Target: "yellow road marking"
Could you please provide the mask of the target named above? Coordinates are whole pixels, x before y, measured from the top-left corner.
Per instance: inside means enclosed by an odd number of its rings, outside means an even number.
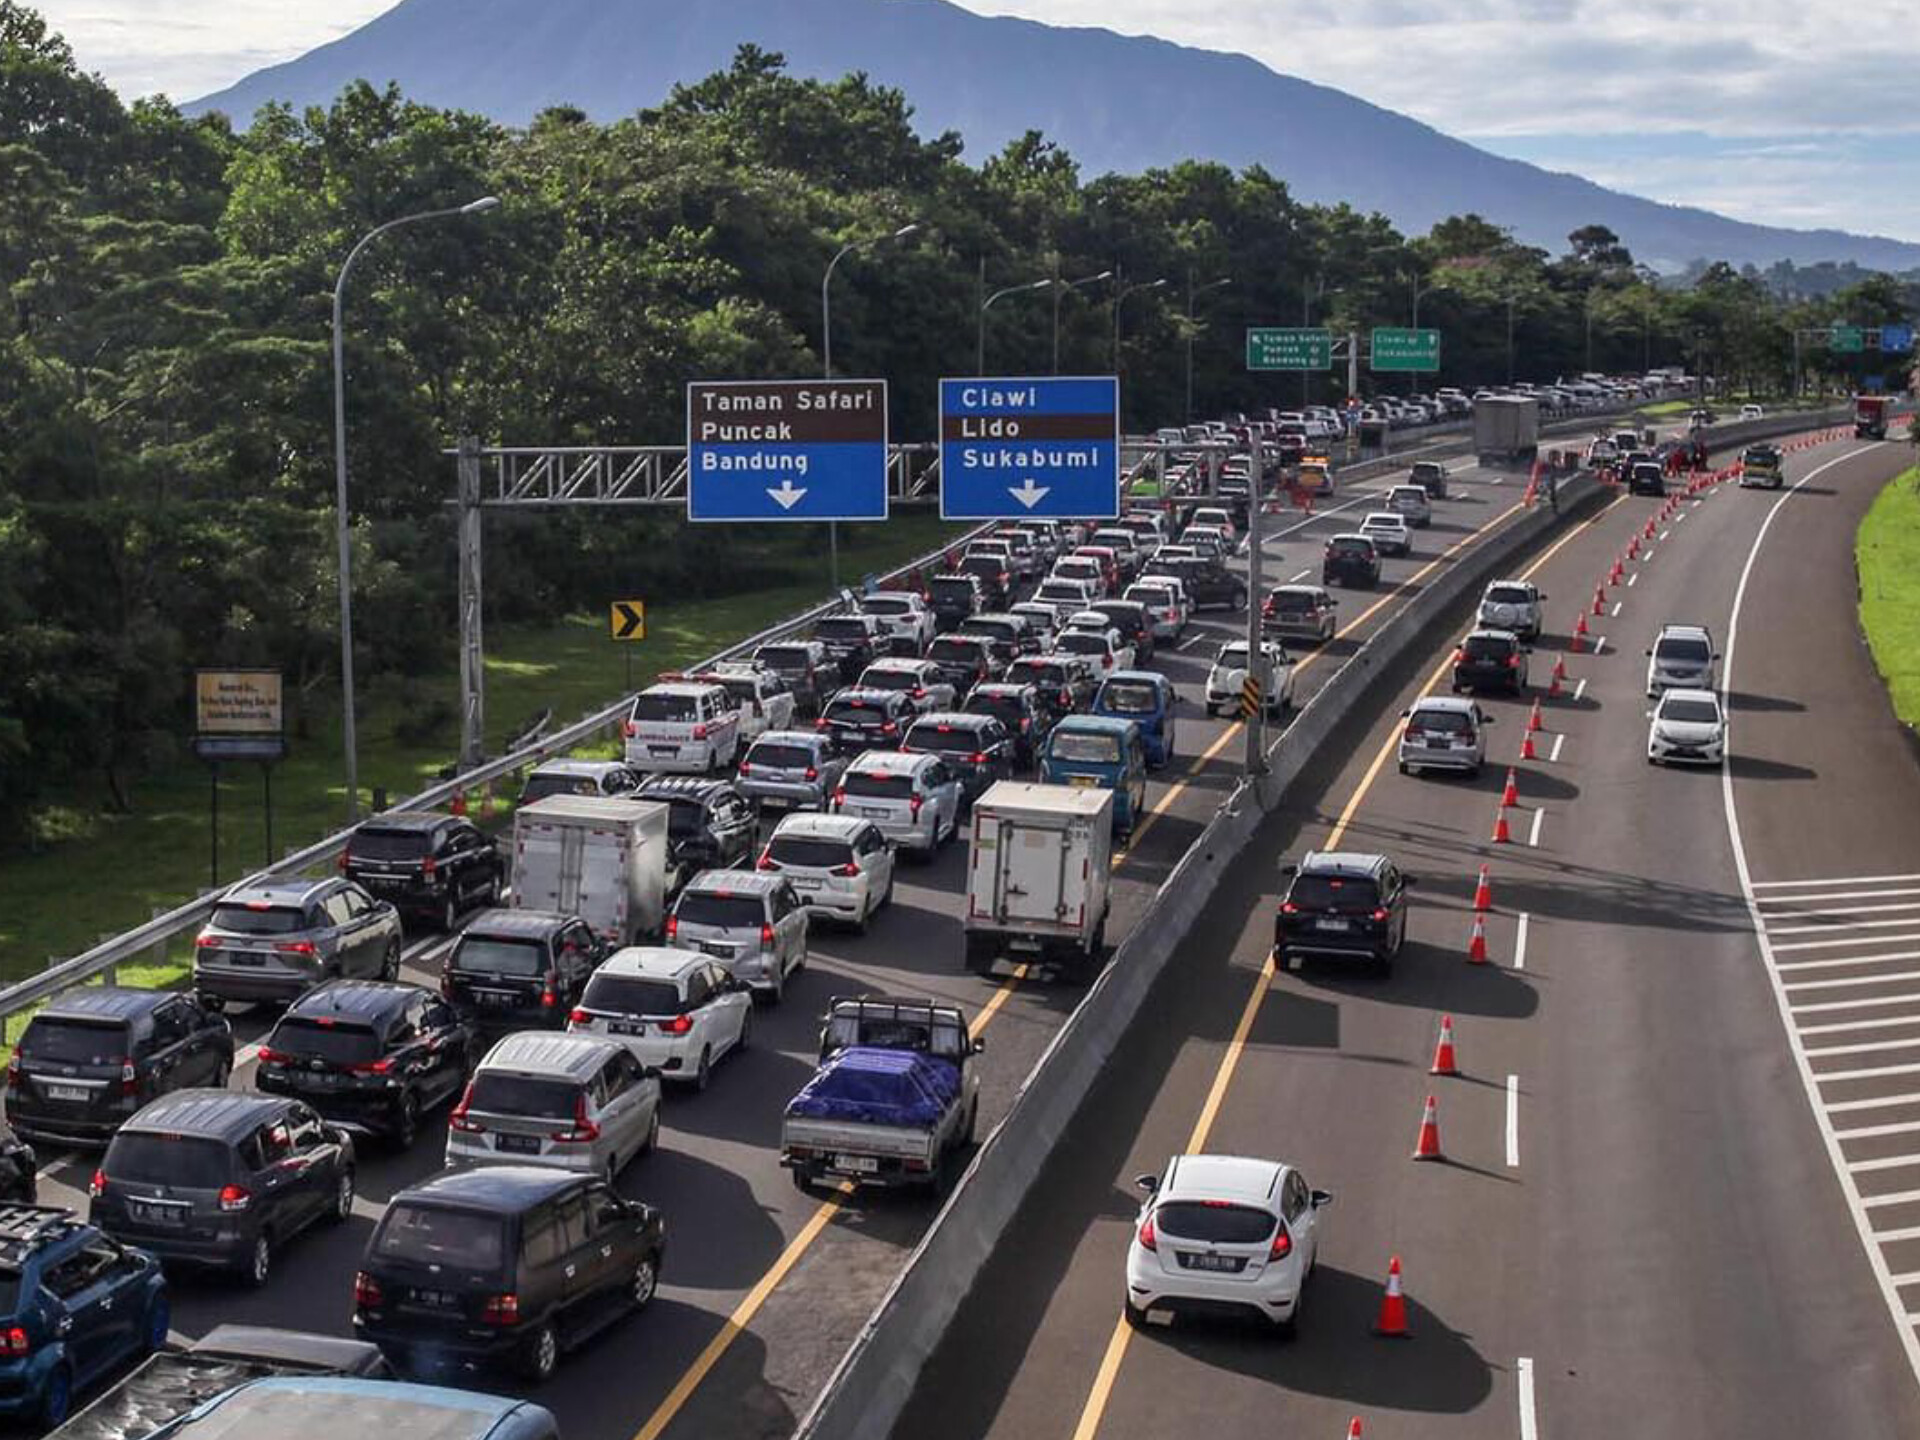
[[[1232,1081],[1250,1033],[1276,974],[1270,952],[1252,989],[1220,1063],[1183,1153],[1201,1153]],[[1124,1315],[1117,1319],[1073,1435],[1073,1440],[1094,1440],[1117,1379],[1133,1332]],[[1390,723],[1387,737],[1342,810],[1324,845],[1335,850],[1399,740],[1396,726]],[[1624,501],[1624,494],[1554,543],[1523,572],[1521,578],[1531,578],[1566,544],[1599,522],[1614,506]],[[1451,666],[1451,655],[1447,655],[1425,681],[1415,699],[1427,695]],[[1515,505],[1473,535],[1484,533],[1522,507]],[[1387,596],[1352,623],[1357,624],[1393,596]],[[1444,554],[1415,576],[1424,575]]]

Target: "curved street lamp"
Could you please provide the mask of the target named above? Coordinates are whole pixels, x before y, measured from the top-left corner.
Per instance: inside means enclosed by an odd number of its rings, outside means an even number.
[[[1185,422],[1191,424],[1193,419],[1194,372],[1193,368],[1195,304],[1197,297],[1215,289],[1230,285],[1233,277],[1223,276],[1195,287],[1191,267],[1187,274],[1186,334],[1185,343]]]
[[[985,376],[984,355],[987,311],[1000,299],[1008,295],[1032,292],[1053,287],[1057,282],[1050,277],[1003,288],[988,295],[980,304],[977,317],[976,375]]]
[[[1077,280],[1061,281],[1056,278],[1053,291],[1052,324],[1052,373],[1058,375],[1060,367],[1060,320],[1061,302],[1064,294],[1079,288],[1112,278],[1114,272],[1110,269]]]
[[[405,225],[429,220],[479,214],[498,208],[500,199],[488,194],[465,204],[406,215],[381,224],[364,235],[350,250],[339,271],[332,299],[332,340],[336,466],[336,518],[342,666],[342,728],[349,825],[358,819],[357,759],[351,605],[351,564],[344,392],[342,316],[346,280],[357,259],[374,240],[389,231]]]

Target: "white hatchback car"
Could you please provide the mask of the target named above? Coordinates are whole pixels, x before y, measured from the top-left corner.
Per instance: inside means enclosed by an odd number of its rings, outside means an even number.
[[[849,766],[831,800],[833,813],[871,821],[887,838],[927,861],[956,833],[963,786],[959,778],[938,755],[871,750],[858,755]]]
[[[1383,555],[1406,556],[1411,552],[1412,534],[1406,518],[1396,511],[1370,512],[1358,526],[1358,533],[1370,539],[1379,553]]]
[[[1479,627],[1511,631],[1530,641],[1539,639],[1543,617],[1541,603],[1546,597],[1533,582],[1524,580],[1495,580],[1486,587],[1477,611],[1477,623]]]
[[[1163,1176],[1140,1176],[1135,1183],[1147,1193],[1128,1249],[1124,1313],[1130,1325],[1143,1326],[1154,1311],[1216,1314],[1224,1310],[1256,1315],[1282,1333],[1291,1333],[1300,1311],[1304,1283],[1317,1258],[1320,1212],[1333,1201],[1329,1192],[1310,1189],[1297,1168],[1276,1161],[1232,1156],[1191,1155],[1170,1158]]]
[[[1231,641],[1222,645],[1209,671],[1205,692],[1205,711],[1210,718],[1224,710],[1237,711],[1248,669],[1248,648],[1245,641]],[[1278,715],[1293,706],[1295,689],[1294,661],[1281,645],[1271,640],[1262,643],[1266,674],[1262,677],[1267,711],[1270,716]]]
[[[1472,698],[1451,696],[1425,696],[1402,714],[1406,721],[1398,747],[1397,758],[1399,772],[1405,774],[1432,769],[1465,770],[1471,776],[1478,775],[1485,761],[1486,745],[1485,727],[1495,723],[1495,717],[1485,714]]]
[[[1721,764],[1725,757],[1726,717],[1716,694],[1704,689],[1670,688],[1663,692],[1656,707],[1648,712],[1649,724],[1647,758],[1650,764],[1674,763]]]
[[[592,974],[577,1006],[570,1013],[567,1031],[604,1037],[622,1044],[637,1061],[666,1077],[706,1089],[714,1063],[749,1043],[754,1008],[750,991],[710,958],[678,948],[628,947],[615,952]]]
[[[1393,486],[1386,494],[1386,503],[1389,508],[1403,517],[1413,528],[1425,528],[1431,524],[1433,509],[1430,497],[1423,486],[1416,484],[1406,484]]]
[[[1072,653],[1096,653],[1091,651],[1080,652],[1076,646],[1063,643],[1068,636],[1082,632],[1106,637],[1112,657],[1114,669],[1126,670],[1135,668],[1135,645],[1124,639],[1109,617],[1100,611],[1088,610],[1069,615],[1054,647]]]
[[[862,933],[873,915],[892,902],[896,868],[894,848],[873,821],[842,814],[796,814],[781,819],[757,863],[759,869],[789,877],[802,904],[812,913],[847,923]]]

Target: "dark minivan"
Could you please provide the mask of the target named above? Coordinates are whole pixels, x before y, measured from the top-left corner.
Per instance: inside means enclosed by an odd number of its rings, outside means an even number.
[[[235,1046],[230,1024],[191,998],[174,991],[105,987],[74,988],[54,998],[30,1020],[9,1065],[6,1109],[14,1128],[26,1137],[62,1143],[103,1144],[143,1105],[164,1093],[192,1086],[224,1087],[232,1068]]]
[[[334,1123],[381,1135],[404,1149],[414,1143],[423,1113],[458,1096],[480,1052],[475,1030],[445,999],[419,986],[395,982],[337,981],[309,993],[289,1009],[260,1047],[255,1084],[263,1092],[300,1098]]]
[[[484,912],[469,923],[443,964],[441,994],[488,1039],[513,1030],[564,1029],[569,1012],[583,993],[588,978],[610,951],[585,921],[560,912],[499,909]]]
[[[439,1175],[394,1195],[364,1254],[354,1285],[354,1333],[378,1345],[396,1367],[415,1370],[464,1363],[510,1365],[535,1381],[550,1378],[562,1353],[654,1298],[665,1244],[665,1221],[655,1208],[619,1197],[603,1179],[532,1166],[490,1166]]]
[[[394,905],[405,917],[434,920],[442,930],[451,933],[466,910],[498,904],[505,868],[494,841],[466,818],[429,812],[402,811],[384,814],[355,828],[339,860],[339,869],[373,895]]]
[[[353,1213],[355,1154],[351,1138],[298,1100],[258,1093],[198,1089],[177,1091],[150,1104],[118,1131],[91,1181],[90,1221],[117,1241],[153,1252],[162,1261],[235,1271],[257,1288],[270,1278],[273,1251],[313,1223],[341,1223]]]

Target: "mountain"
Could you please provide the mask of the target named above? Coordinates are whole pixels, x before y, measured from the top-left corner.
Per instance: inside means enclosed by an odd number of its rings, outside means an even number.
[[[1742,263],[1845,261],[1888,271],[1920,266],[1920,244],[1842,232],[1768,227],[1612,191],[1577,177],[1502,158],[1343,92],[1276,72],[1250,58],[1094,29],[979,16],[941,0],[404,0],[346,37],[191,104],[189,112],[224,111],[243,124],[270,99],[324,106],[354,79],[398,83],[409,98],[523,125],[544,107],[565,103],[605,121],[660,102],[673,84],[726,68],[743,41],[783,53],[795,75],[833,78],[854,70],[905,91],[924,133],[960,131],[976,161],[1031,128],[1064,145],[1088,173],[1136,171],[1198,157],[1241,167],[1261,163],[1306,200],[1380,211],[1411,234],[1448,215],[1474,211],[1557,254],[1571,229],[1605,223],[1645,262],[1673,270],[1700,256]]]

